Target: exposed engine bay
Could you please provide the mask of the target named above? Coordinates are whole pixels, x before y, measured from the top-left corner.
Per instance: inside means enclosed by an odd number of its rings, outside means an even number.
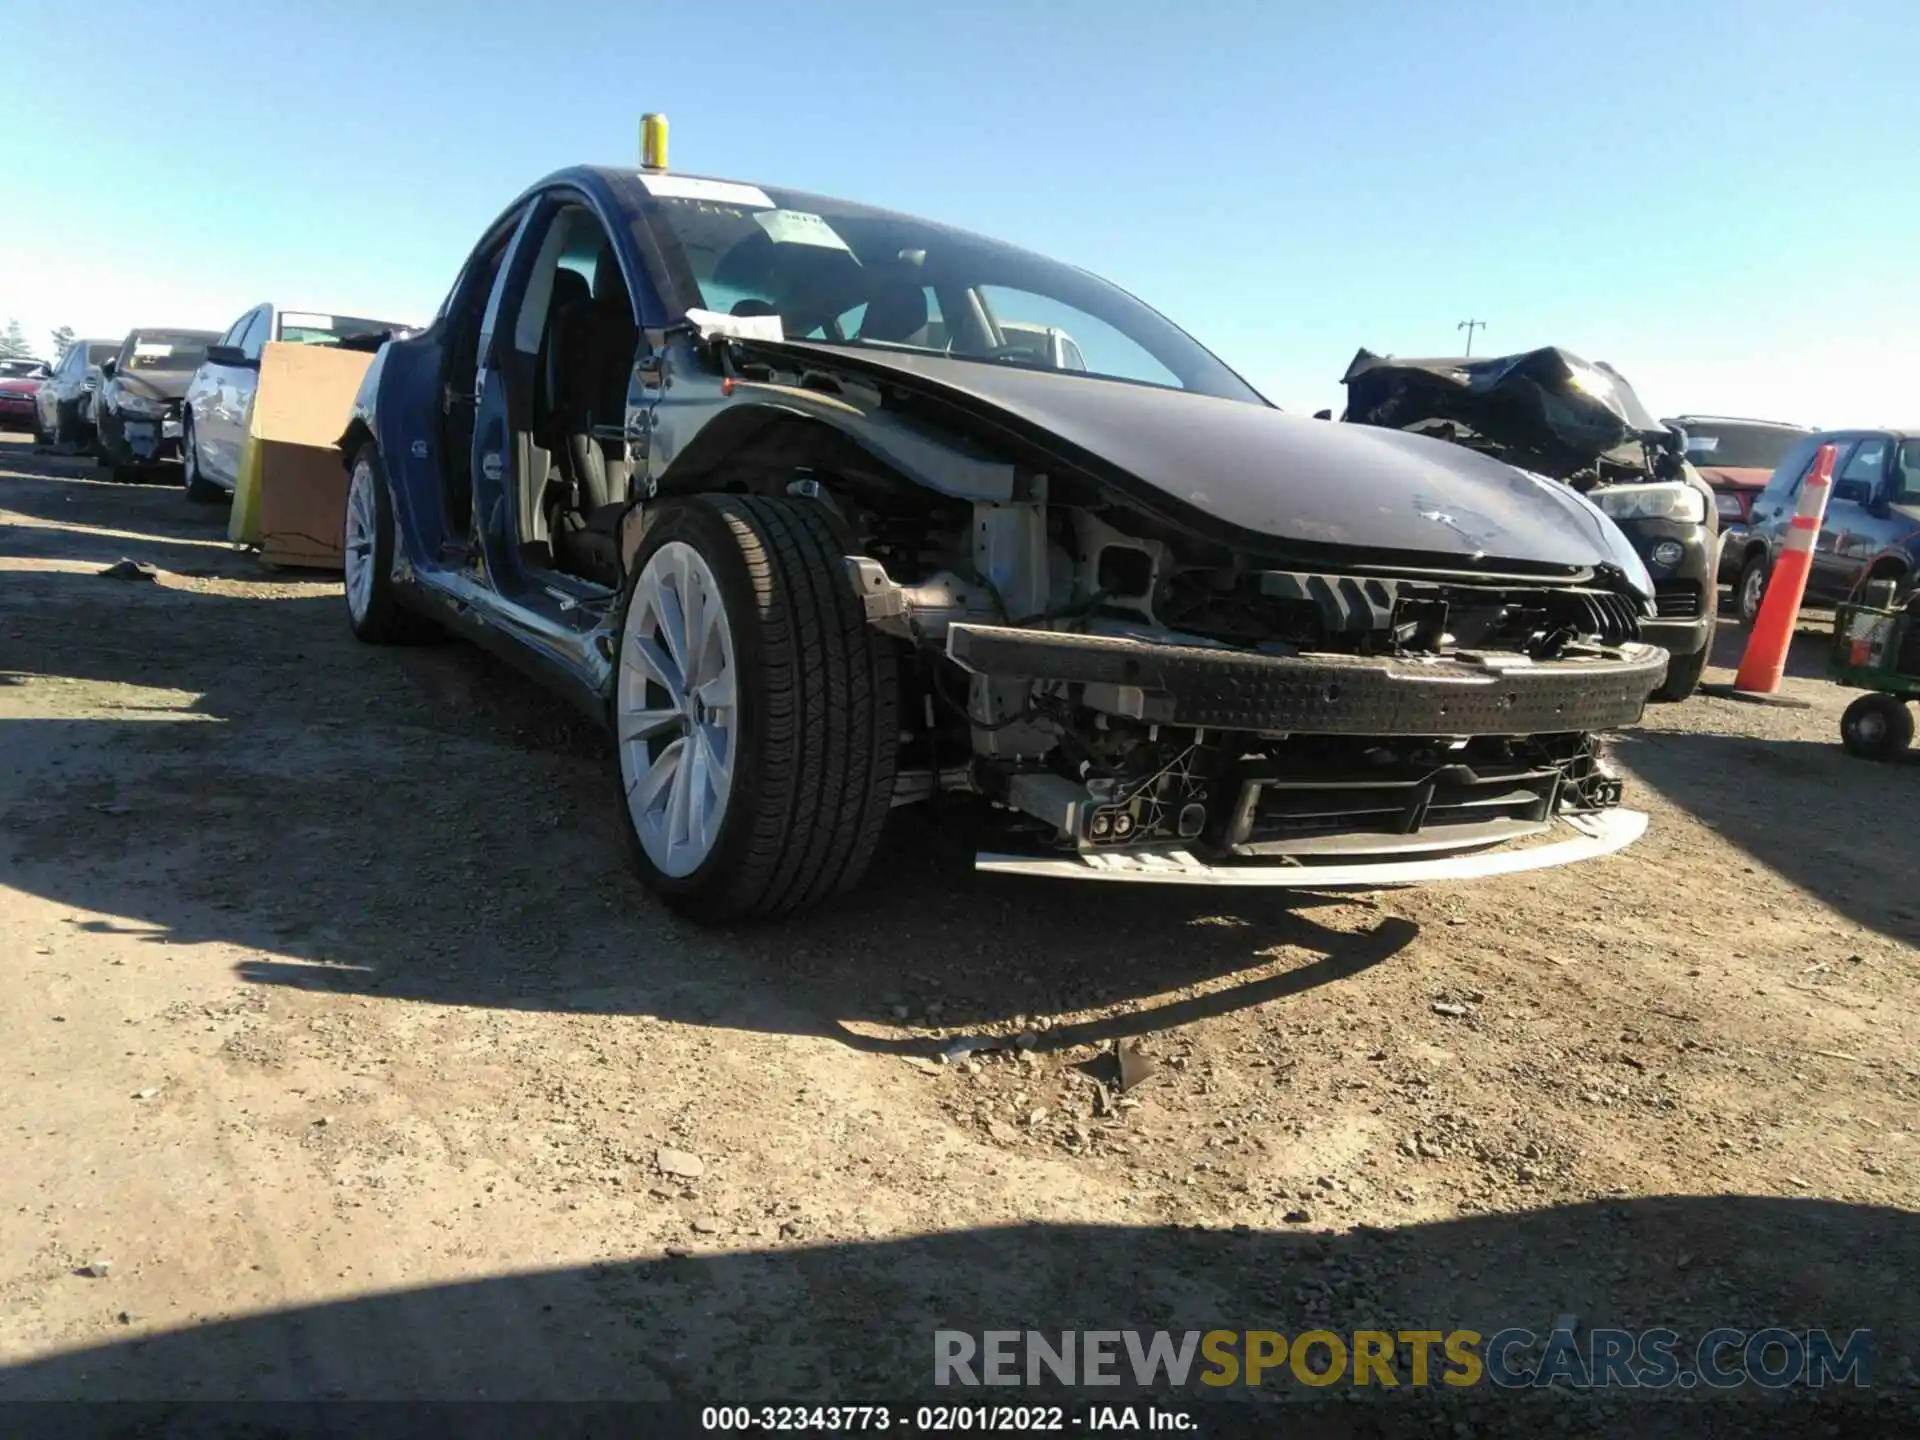
[[[863,551],[846,560],[873,626],[902,641],[906,705],[896,805],[950,790],[974,791],[1018,814],[1036,851],[1088,857],[1137,852],[1177,854],[1176,864],[1284,867],[1473,850],[1544,834],[1560,817],[1596,815],[1620,804],[1620,784],[1596,750],[1590,732],[1635,720],[1664,670],[1665,653],[1637,641],[1645,603],[1620,587],[1439,574],[1402,577],[1260,569],[1244,558],[1205,554],[1114,509],[1031,501],[942,507],[917,530],[849,506],[837,500]]]

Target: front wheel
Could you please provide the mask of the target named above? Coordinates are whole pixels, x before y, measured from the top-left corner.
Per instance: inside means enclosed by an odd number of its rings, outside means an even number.
[[[1689,655],[1671,655],[1666,677],[1661,686],[1653,692],[1651,699],[1660,703],[1675,703],[1685,701],[1697,691],[1708,659],[1709,646]]]
[[[1914,724],[1907,702],[1895,696],[1879,693],[1868,693],[1853,701],[1844,713],[1841,722],[1841,742],[1848,753],[1858,758],[1883,762],[1897,760],[1905,754],[1913,740]]]
[[[192,425],[189,421],[184,424],[181,445],[183,480],[185,495],[190,502],[209,504],[218,503],[228,499],[227,492],[204,477],[199,463],[197,445]]]
[[[897,746],[897,674],[894,657],[868,625],[825,512],[812,502],[730,496],[696,497],[662,506],[633,560],[610,704],[625,827],[641,878],[674,909],[708,923],[791,914],[817,906],[851,890],[873,858],[890,807]]]
[[[391,575],[396,537],[391,500],[375,446],[369,442],[358,451],[351,476],[343,528],[343,559],[344,587],[350,627],[356,638],[370,644],[406,644],[430,638],[435,628],[429,620],[402,607]]]
[[[1764,597],[1768,575],[1768,564],[1764,554],[1756,554],[1747,560],[1742,569],[1735,591],[1735,605],[1737,618],[1743,627],[1751,628],[1757,620]]]

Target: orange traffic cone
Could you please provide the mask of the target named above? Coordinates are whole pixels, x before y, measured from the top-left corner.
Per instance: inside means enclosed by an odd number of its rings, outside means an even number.
[[[1806,587],[1812,555],[1830,493],[1836,446],[1822,445],[1799,494],[1796,511],[1773,569],[1733,686],[1722,693],[1738,699],[1797,705],[1804,704],[1778,695]]]

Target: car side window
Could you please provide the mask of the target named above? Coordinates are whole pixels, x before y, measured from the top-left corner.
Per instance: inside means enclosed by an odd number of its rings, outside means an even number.
[[[270,320],[271,312],[270,308],[264,307],[255,311],[253,318],[242,338],[240,347],[247,360],[258,360],[267,337],[266,333]]]
[[[223,335],[218,343],[226,347],[237,347],[256,312],[250,311],[238,318]]]
[[[1798,443],[1783,458],[1768,482],[1763,494],[1770,502],[1791,502],[1798,493],[1801,483],[1809,472],[1822,442],[1822,437],[1812,436]]]
[[[1894,505],[1920,505],[1920,440],[1909,439],[1901,442],[1898,449],[1890,499]]]
[[[1832,500],[1866,504],[1873,499],[1885,472],[1889,443],[1885,437],[1866,437],[1856,443],[1842,465],[1836,469]]]

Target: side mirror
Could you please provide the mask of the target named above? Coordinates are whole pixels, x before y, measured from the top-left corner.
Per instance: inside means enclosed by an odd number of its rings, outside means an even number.
[[[206,350],[206,362],[223,366],[245,366],[250,363],[241,347],[226,345],[212,345]]]
[[[100,368],[103,379],[111,379],[117,371],[117,359],[110,358],[102,362]]]
[[[1313,419],[1327,421],[1332,421],[1332,413],[1330,409],[1324,409],[1314,413]]]

